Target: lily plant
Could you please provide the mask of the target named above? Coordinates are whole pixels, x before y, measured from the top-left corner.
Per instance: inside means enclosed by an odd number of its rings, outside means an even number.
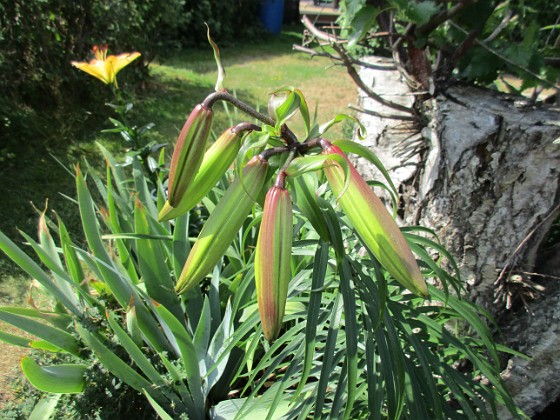
[[[150,177],[152,183],[156,183],[156,173],[159,169],[154,156],[166,145],[144,141],[145,135],[155,126],[152,122],[139,127],[131,125],[128,120],[128,115],[133,109],[133,103],[126,100],[117,82],[117,74],[123,69],[141,56],[141,52],[123,53],[116,55],[108,54],[108,45],[104,44],[92,46],[93,58],[88,62],[71,61],[73,66],[96,78],[111,88],[116,102],[105,104],[113,109],[118,117],[108,119],[114,128],[101,130],[105,133],[115,133],[120,135],[128,147],[125,165],[131,165],[133,157],[137,157],[143,165],[145,171]]]
[[[216,45],[212,44],[220,70],[216,88],[191,112],[176,142],[168,174],[159,171],[155,180],[156,196],[136,156],[128,172],[101,146],[108,167],[104,177],[89,167],[87,176],[78,165],[75,171],[77,197],[86,243],[83,247],[73,242],[63,221],[41,214],[38,242],[24,233],[24,237],[42,263],[42,267],[0,232],[0,248],[42,286],[53,299],[53,308],[0,308],[0,319],[36,337],[32,339],[2,332],[0,338],[15,345],[65,353],[75,361],[64,365],[40,366],[29,355],[22,360],[22,370],[33,385],[48,393],[79,393],[89,386],[86,373],[92,356],[122,383],[142,394],[160,418],[227,419],[330,418],[416,419],[495,418],[498,404],[505,404],[515,418],[520,416],[500,377],[499,352],[510,351],[493,342],[489,314],[466,300],[456,264],[431,230],[421,227],[399,228],[389,207],[396,208],[398,193],[381,162],[369,149],[351,140],[328,141],[329,129],[337,122],[355,118],[341,114],[321,125],[311,116],[302,91],[291,87],[278,90],[271,97],[267,116],[223,89],[224,75]],[[235,123],[213,142],[211,136],[215,103],[225,100],[249,118]],[[387,182],[374,188],[359,175],[346,155],[359,154],[377,167]],[[304,135],[297,136],[288,126],[298,111],[304,124]],[[396,201],[383,204],[374,189],[385,188]],[[160,151],[158,165],[166,164],[166,154]],[[93,201],[92,186],[101,201]]]

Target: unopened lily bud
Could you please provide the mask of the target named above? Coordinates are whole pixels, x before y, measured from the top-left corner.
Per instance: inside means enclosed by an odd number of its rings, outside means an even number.
[[[264,336],[270,342],[278,337],[282,324],[285,308],[289,283],[291,279],[291,258],[293,227],[292,205],[290,195],[287,189],[275,185],[267,192],[255,255],[255,277],[257,297],[259,310]]]
[[[268,112],[269,116],[273,119],[277,119],[276,111],[286,100],[290,92],[290,90],[282,89],[270,94],[268,105]]]
[[[199,104],[193,109],[181,131],[176,144],[172,158],[168,184],[168,200],[170,205],[174,207],[178,205],[190,184],[191,184],[201,164],[203,158],[207,140],[210,134],[213,114],[211,109]]]
[[[248,162],[240,178],[235,179],[210,215],[191,250],[186,263],[178,280],[176,286],[177,293],[181,294],[197,285],[213,268],[224,254],[247,217],[255,201],[259,195],[267,178],[268,162],[260,157],[256,156]]]
[[[330,186],[334,194],[338,197],[338,201],[358,234],[364,243],[379,261],[398,282],[418,296],[428,297],[427,287],[411,250],[400,230],[391,216],[375,193],[352,165],[340,148],[322,139],[323,154],[338,154],[346,159],[350,169],[349,174],[350,179],[345,192],[345,172],[341,165],[334,160],[326,160],[324,169]]]
[[[199,169],[192,181],[176,206],[172,206],[168,199],[158,216],[158,220],[163,221],[172,219],[184,214],[190,210],[204,198],[216,184],[232,164],[236,157],[241,147],[241,141],[245,133],[255,130],[260,130],[260,127],[249,123],[242,123],[227,129],[212,145],[205,153]]]

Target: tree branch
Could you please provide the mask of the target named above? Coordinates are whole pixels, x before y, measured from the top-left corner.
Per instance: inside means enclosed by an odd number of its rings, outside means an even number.
[[[309,48],[294,44],[293,49],[297,51],[309,54],[312,58],[316,56],[328,58],[334,61],[342,61],[341,57],[325,52],[320,52]],[[367,61],[357,60],[350,58],[351,62],[354,64],[364,67],[377,70],[396,70],[396,66],[392,65],[378,65],[366,62]]]
[[[385,99],[379,95],[362,80],[354,67],[354,62],[348,55],[345,49],[340,45],[340,41],[337,36],[326,33],[316,28],[306,15],[302,20],[303,24],[310,32],[314,36],[318,39],[324,41],[329,42],[338,55],[339,59],[343,63],[346,68],[348,73],[354,82],[367,96],[380,103],[386,106],[408,114],[413,114],[413,110],[407,107]]]
[[[409,121],[415,121],[415,117],[411,116],[406,116],[395,114],[384,114],[358,106],[351,104],[347,107],[358,112],[384,119],[393,119]]]
[[[348,73],[356,85],[362,90],[371,98],[376,101],[384,105],[399,111],[404,112],[409,114],[413,114],[413,111],[409,108],[404,106],[385,99],[379,95],[364,82],[360,77],[350,60],[343,47],[336,44],[332,44],[332,46],[338,54],[346,67]]]
[[[328,33],[320,30],[316,27],[305,14],[302,19],[302,22],[306,28],[310,31],[310,33],[318,39],[325,41],[331,44],[334,44],[340,42],[337,36]]]

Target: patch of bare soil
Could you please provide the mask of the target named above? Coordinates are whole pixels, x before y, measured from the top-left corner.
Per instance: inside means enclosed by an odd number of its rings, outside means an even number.
[[[18,376],[22,376],[21,370],[19,368],[19,362],[21,358],[29,353],[29,349],[11,345],[0,341],[0,410],[2,409],[5,403],[13,399],[13,382]],[[22,334],[19,330],[7,324],[0,322],[0,329],[5,332],[13,334]]]

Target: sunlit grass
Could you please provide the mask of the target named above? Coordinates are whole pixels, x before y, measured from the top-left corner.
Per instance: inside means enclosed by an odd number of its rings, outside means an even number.
[[[94,113],[86,103],[82,108],[68,111],[63,115],[43,115],[33,121],[41,126],[22,129],[22,139],[16,139],[17,149],[11,162],[4,162],[0,170],[3,197],[0,201],[0,229],[19,243],[17,228],[34,235],[38,214],[31,204],[42,210],[48,197],[50,210],[55,210],[64,219],[76,241],[82,240],[76,204],[64,196],[75,197],[74,180],[68,172],[79,160],[85,168],[84,158],[94,167],[101,168],[105,165],[95,143],[99,142],[117,156],[123,157],[126,146],[119,135],[100,132],[111,127],[107,120]],[[308,55],[292,52],[292,44],[301,42],[301,27],[293,27],[286,30],[279,36],[242,44],[223,47],[220,52],[227,72],[225,87],[241,99],[265,112],[269,94],[278,88],[292,86],[302,89],[312,114],[317,104],[321,124],[341,112],[348,113],[347,104],[354,101],[356,89],[342,67],[332,67],[330,62],[322,59],[310,59]],[[185,120],[193,107],[213,91],[217,73],[212,51],[210,47],[197,50],[181,51],[165,61],[152,63],[149,69],[151,77],[140,92],[133,98],[134,108],[130,114],[131,122],[139,127],[152,121],[155,125],[146,139],[170,145],[169,153]],[[6,299],[20,301],[27,286],[27,279],[2,255],[0,259],[0,280]],[[229,126],[229,118],[218,104],[214,125],[214,134],[218,135]],[[344,131],[342,126],[333,129],[330,139],[339,138]],[[302,133],[302,123],[296,119],[292,126],[297,135]],[[251,119],[237,114],[235,123]],[[25,137],[27,131],[34,133],[30,138]],[[107,88],[99,82],[99,89]],[[68,167],[64,169],[56,160]]]

